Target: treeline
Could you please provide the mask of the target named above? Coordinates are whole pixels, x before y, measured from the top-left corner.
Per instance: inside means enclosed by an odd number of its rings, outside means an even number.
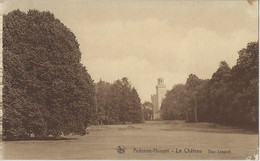
[[[113,124],[130,122],[137,123],[142,121],[142,109],[139,97],[136,90],[131,85],[126,77],[111,84],[101,81],[95,84],[85,68],[81,63],[81,54],[78,43],[74,34],[63,24],[49,12],[40,12],[36,10],[30,10],[26,13],[16,9],[3,17],[3,118],[3,140],[22,140],[34,138],[41,139],[71,134],[82,135],[86,134],[86,127],[101,122],[105,124]]]
[[[258,129],[258,101],[259,96],[258,91],[259,67],[258,42],[251,42],[243,49],[238,52],[239,56],[236,65],[231,68],[225,61],[220,62],[219,68],[213,74],[211,79],[204,80],[200,79],[194,74],[190,74],[185,84],[175,85],[172,90],[168,91],[165,98],[162,103],[161,112],[163,119],[183,119],[189,122],[193,122],[204,121],[241,127],[253,129]]]
[[[135,88],[133,88],[127,78],[126,79],[125,77],[120,80],[118,80],[111,84],[100,80],[96,85],[96,96],[97,106],[96,104],[97,110],[97,118],[98,124],[115,124],[131,122],[132,123],[138,123],[142,122],[142,107],[140,99],[137,92]]]
[[[136,90],[131,85],[126,77],[111,84],[101,81],[95,84],[85,68],[81,63],[81,54],[78,43],[74,34],[63,24],[49,12],[40,12],[36,10],[30,10],[26,13],[19,10],[15,10],[3,17],[3,118],[3,140],[22,140],[34,138],[41,139],[71,134],[82,135],[86,134],[86,127],[93,124],[100,122],[107,124],[128,123],[126,122],[138,123],[142,121],[142,108],[140,100]]]
[[[8,14],[3,16],[3,112],[3,139],[8,140],[12,140],[16,139],[20,140],[29,139],[34,136],[37,139],[53,136],[67,135],[70,134],[84,135],[86,127],[92,123],[95,115],[95,89],[93,81],[85,68],[80,62],[81,58],[81,54],[78,43],[74,34],[49,12],[41,12],[34,10],[29,10],[27,13],[16,10]]]

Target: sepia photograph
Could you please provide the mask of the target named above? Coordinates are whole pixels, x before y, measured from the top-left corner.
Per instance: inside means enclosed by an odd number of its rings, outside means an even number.
[[[0,0],[0,21],[1,51],[0,61],[0,159],[7,160],[259,160],[259,43],[258,0],[92,0]]]

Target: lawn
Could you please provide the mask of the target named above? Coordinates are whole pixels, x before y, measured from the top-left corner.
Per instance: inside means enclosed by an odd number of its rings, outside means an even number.
[[[2,142],[2,159],[121,159],[165,159],[169,160],[174,159],[244,159],[257,153],[258,153],[258,134],[254,132],[208,123],[186,123],[183,121],[150,121],[140,124],[92,126],[88,128],[89,134],[84,136],[69,136],[63,140],[41,141],[18,141]],[[124,153],[118,155],[117,148],[120,144],[126,148]]]

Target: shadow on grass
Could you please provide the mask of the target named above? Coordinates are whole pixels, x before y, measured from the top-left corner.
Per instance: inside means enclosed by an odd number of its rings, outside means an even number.
[[[117,129],[119,130],[140,130],[142,128],[136,128],[135,126],[129,125],[129,126],[123,128],[121,127]]]
[[[171,129],[161,129],[159,130],[168,131],[191,131],[198,132],[211,133],[215,133],[230,134],[250,134],[254,135],[259,133],[255,131],[239,130],[214,130],[206,129],[208,130],[204,129],[173,129],[175,130]]]
[[[245,129],[237,127],[230,126],[217,124],[215,123],[202,122],[196,123],[186,123],[183,121],[179,121],[175,120],[177,121],[170,121],[166,123],[169,125],[168,128],[164,129],[160,129],[160,130],[167,131],[190,131],[199,132],[214,133],[233,134],[258,134],[258,132],[257,130]]]
[[[78,138],[74,138],[60,137],[46,137],[36,138],[34,137],[22,139],[21,138],[13,139],[6,139],[1,136],[3,142],[4,141],[64,141],[68,140],[66,141],[73,140],[78,140]]]

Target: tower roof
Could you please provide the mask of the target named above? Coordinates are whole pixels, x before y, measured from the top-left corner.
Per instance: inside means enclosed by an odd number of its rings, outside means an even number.
[[[164,78],[158,78],[157,81],[158,81],[158,85],[161,85],[159,86],[164,85]]]

